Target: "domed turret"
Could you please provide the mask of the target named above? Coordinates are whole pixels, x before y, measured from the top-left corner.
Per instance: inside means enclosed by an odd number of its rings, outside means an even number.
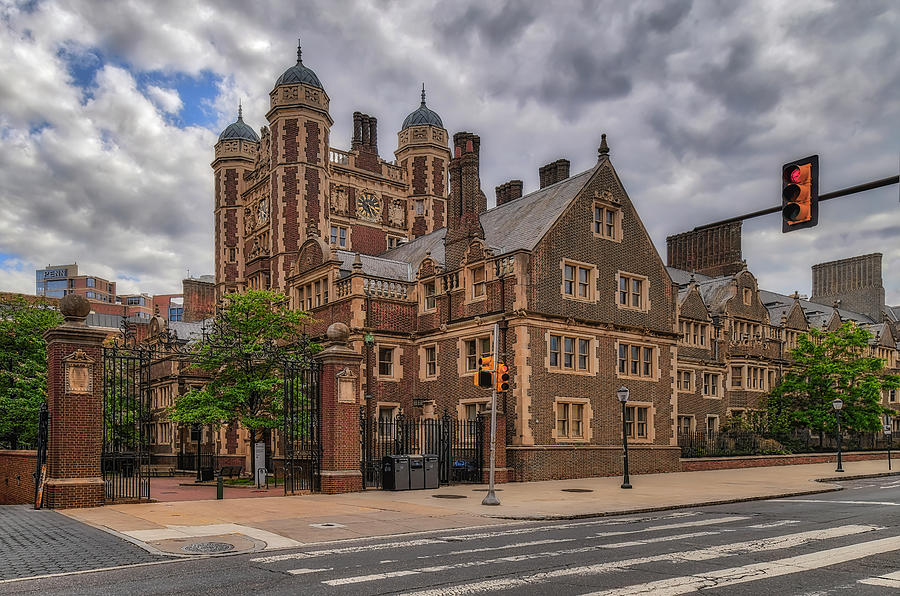
[[[408,115],[404,121],[401,130],[404,130],[412,126],[427,125],[443,128],[442,120],[438,114],[426,107],[424,83],[423,84],[420,107]]]
[[[238,117],[236,121],[225,128],[219,136],[218,141],[233,139],[240,139],[255,142],[259,142],[259,138],[255,131],[242,120],[242,108],[239,103]]]
[[[293,84],[300,83],[309,85],[324,90],[323,86],[314,72],[310,69],[302,64],[302,54],[300,45],[298,39],[297,62],[294,66],[287,69],[277,80],[275,84],[276,87],[283,84]]]

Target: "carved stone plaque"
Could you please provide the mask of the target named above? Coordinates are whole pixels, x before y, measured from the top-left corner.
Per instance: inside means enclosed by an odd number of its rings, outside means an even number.
[[[348,366],[337,373],[337,397],[339,403],[350,403],[354,404],[358,403],[358,396],[356,392],[356,386],[357,376]]]
[[[89,357],[83,350],[78,349],[64,359],[65,373],[65,389],[66,393],[75,394],[92,394],[93,390],[93,376],[92,372],[94,360]]]

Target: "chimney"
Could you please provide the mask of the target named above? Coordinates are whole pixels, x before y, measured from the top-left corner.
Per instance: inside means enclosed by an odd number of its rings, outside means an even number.
[[[361,114],[362,128],[362,134],[361,143],[362,147],[370,147],[370,117],[365,114]]]
[[[369,145],[374,153],[377,155],[378,154],[377,143],[377,117],[369,117]]]
[[[864,314],[878,324],[884,319],[885,291],[883,286],[882,253],[872,253],[813,265],[812,270],[812,295],[809,301],[825,305],[832,305],[835,300],[839,301],[841,308]]]
[[[539,168],[540,188],[544,188],[568,178],[570,170],[570,162],[566,159],[560,159]]]
[[[731,275],[742,270],[744,266],[741,245],[741,222],[732,222],[709,228],[697,229],[667,237],[667,266],[711,276]]]
[[[447,231],[445,237],[445,264],[448,270],[455,269],[461,262],[470,242],[476,237],[484,240],[484,232],[480,222],[480,214],[486,211],[487,201],[480,185],[479,166],[480,136],[465,132],[460,132],[453,135],[453,156],[449,164],[450,182],[450,195],[447,202]]]
[[[353,112],[353,136],[351,146],[351,151],[357,151],[360,147],[362,143],[362,120],[363,114],[359,112]]]
[[[523,180],[511,180],[495,188],[497,202],[496,205],[500,206],[516,199],[521,198],[523,190]]]

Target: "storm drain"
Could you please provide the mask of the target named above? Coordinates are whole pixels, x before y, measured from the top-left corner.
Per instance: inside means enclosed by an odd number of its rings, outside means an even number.
[[[197,542],[182,547],[181,550],[188,553],[197,554],[210,554],[226,552],[233,550],[235,548],[232,544],[221,542]]]
[[[566,489],[561,489],[562,492],[581,493],[588,493],[593,492],[593,489],[575,488],[570,488]]]
[[[437,495],[432,495],[433,498],[454,499],[463,499],[468,497],[464,495],[450,494],[435,494]]]

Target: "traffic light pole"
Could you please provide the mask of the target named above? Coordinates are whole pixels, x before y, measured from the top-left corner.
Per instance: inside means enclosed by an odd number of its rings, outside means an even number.
[[[496,430],[497,422],[497,392],[496,383],[492,383],[491,417],[489,487],[488,493],[482,501],[482,505],[489,505],[494,506],[501,504],[495,493],[494,483],[495,479]],[[493,332],[493,365],[495,374],[498,370],[499,342],[499,324],[495,322]]]
[[[882,187],[900,183],[900,175],[897,175],[839,190],[817,196],[820,202]],[[696,231],[745,220],[782,211],[783,206],[776,206],[742,215],[695,227],[693,231]]]

